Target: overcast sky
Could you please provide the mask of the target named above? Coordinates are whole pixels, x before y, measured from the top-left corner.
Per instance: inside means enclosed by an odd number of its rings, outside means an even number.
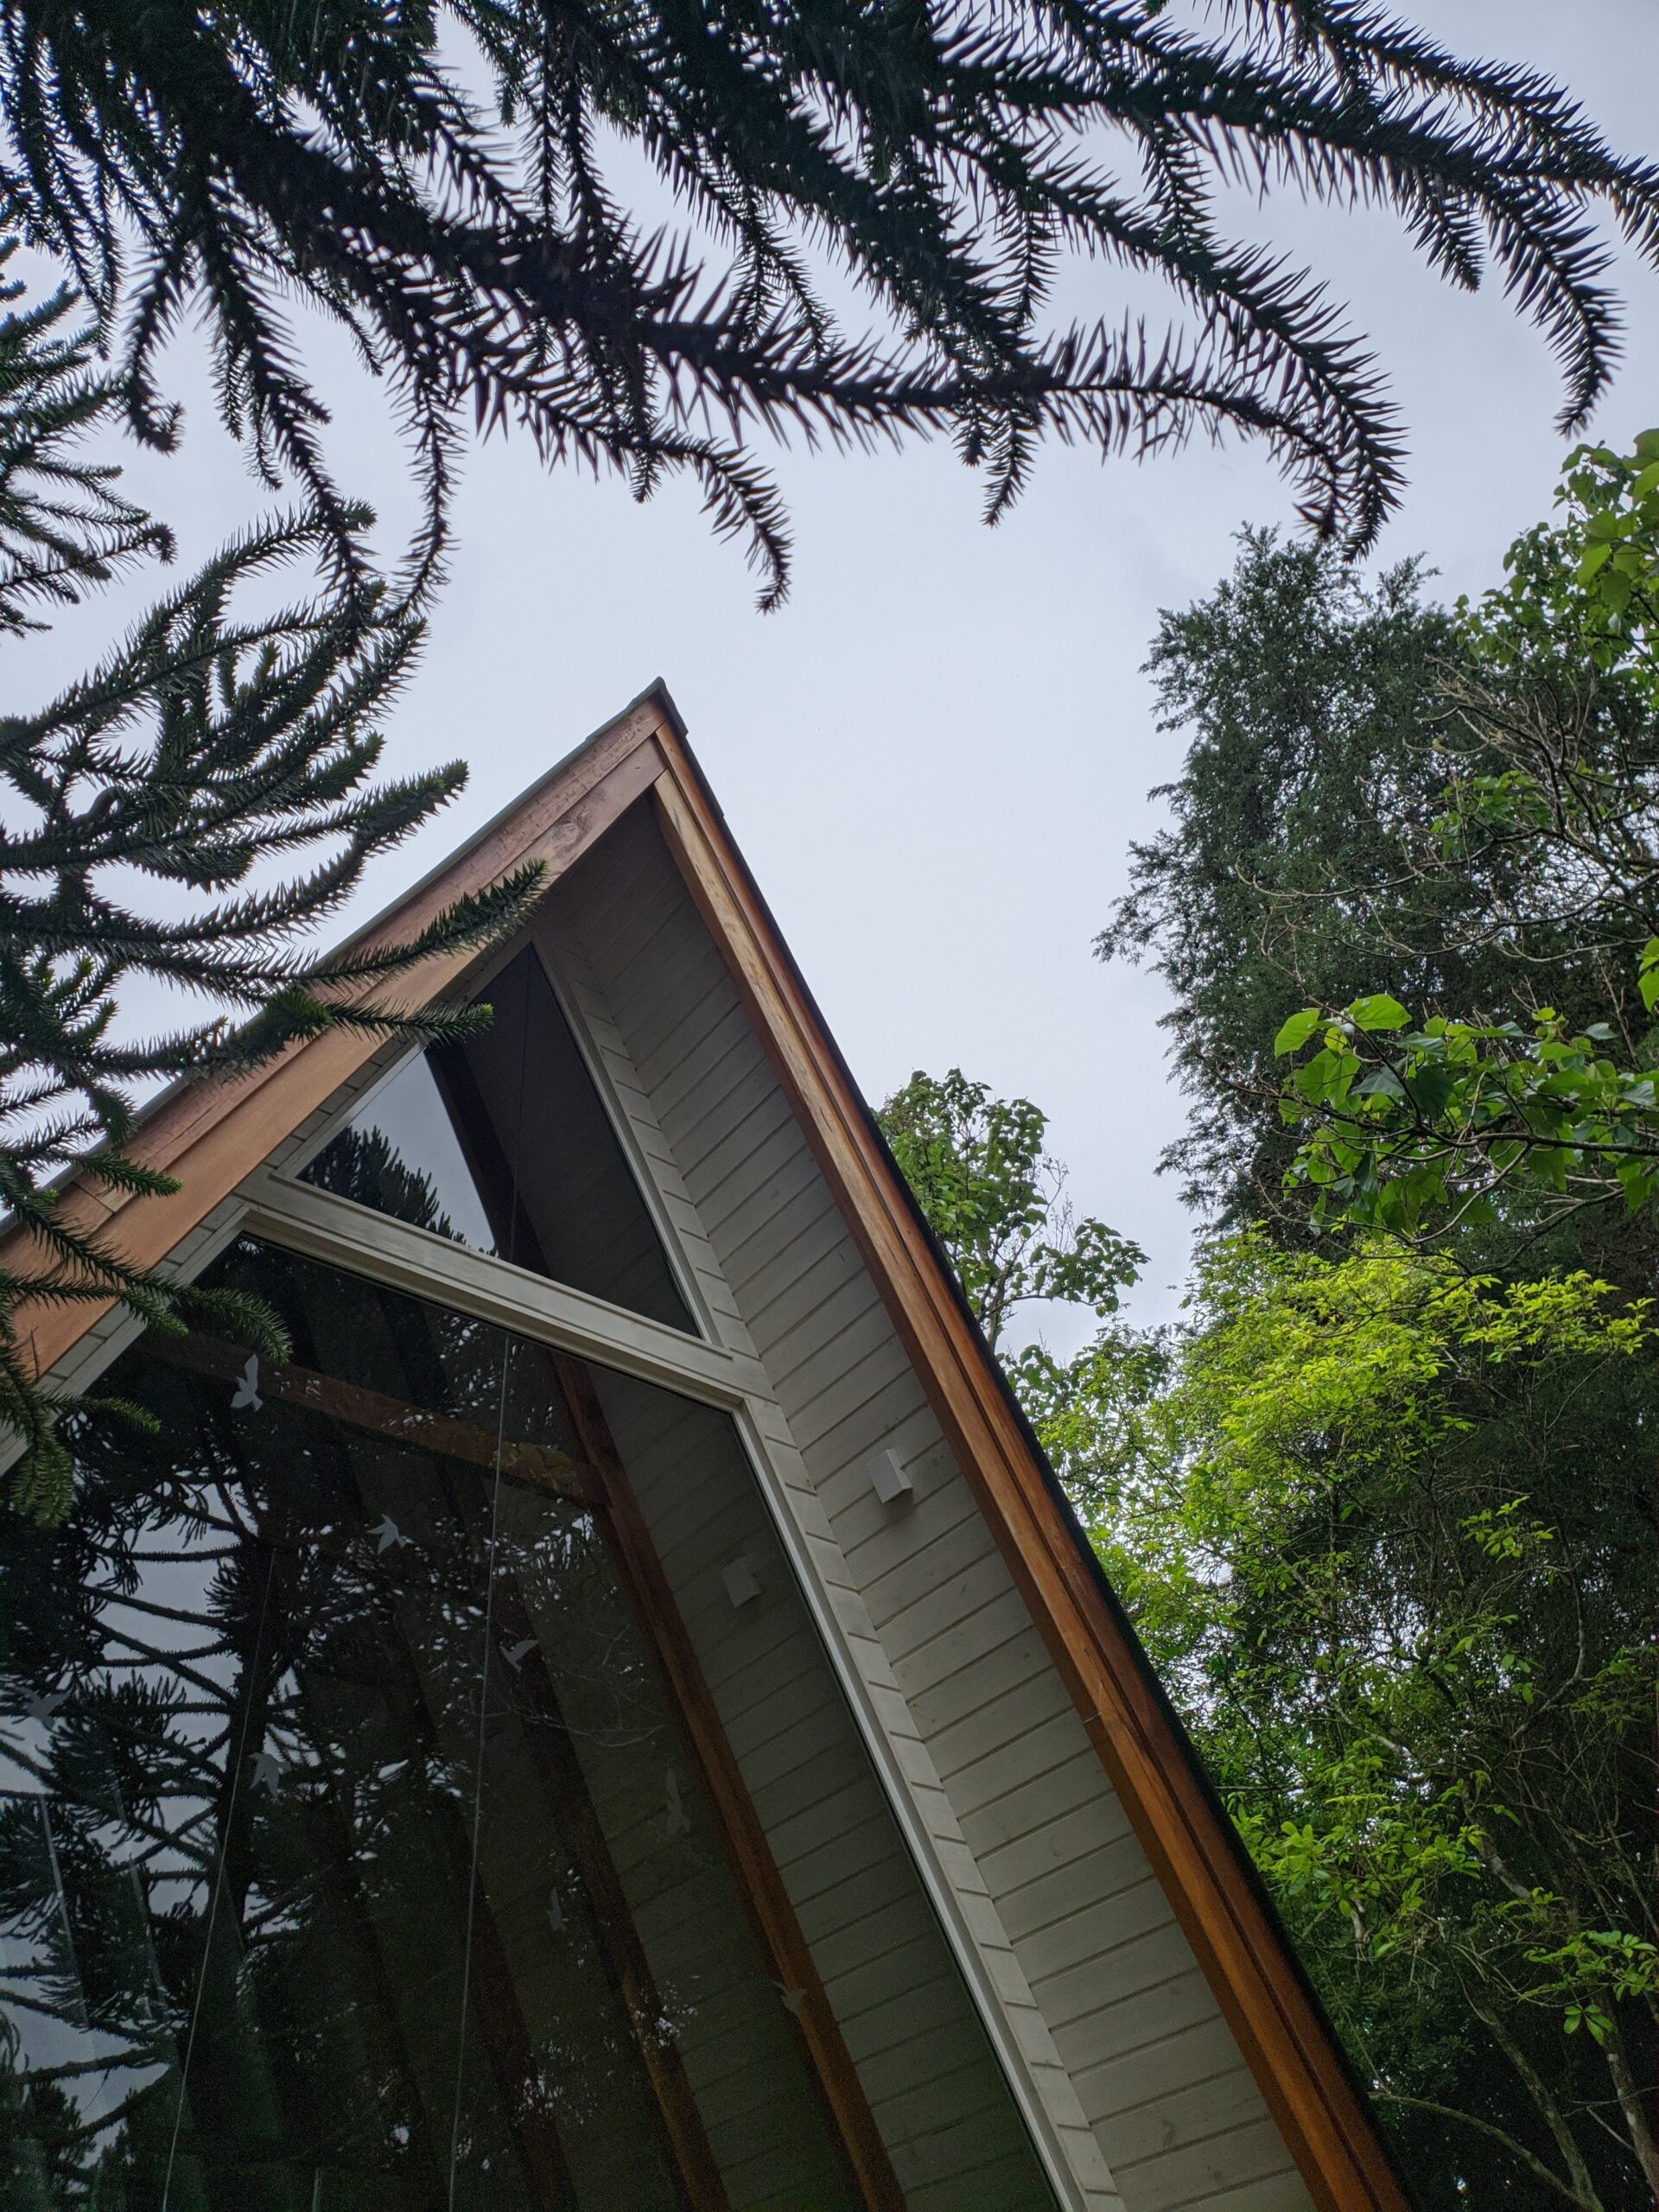
[[[1093,959],[1090,944],[1125,881],[1126,845],[1157,821],[1146,793],[1179,766],[1175,744],[1155,731],[1141,664],[1160,608],[1186,604],[1227,569],[1237,527],[1287,518],[1290,502],[1262,455],[1239,446],[1108,467],[1056,446],[1013,516],[994,531],[978,524],[979,483],[943,449],[872,460],[783,459],[798,547],[793,594],[783,612],[762,618],[739,552],[714,542],[683,487],[636,508],[619,484],[542,473],[524,441],[486,446],[472,461],[457,519],[461,545],[423,669],[395,720],[394,765],[401,770],[463,753],[474,766],[470,792],[374,884],[378,905],[657,676],[666,679],[737,836],[867,1095],[877,1101],[916,1067],[963,1069],[1046,1109],[1077,1203],[1143,1243],[1151,1262],[1134,1311],[1148,1321],[1173,1313],[1192,1224],[1154,1163],[1185,1110],[1166,1077],[1157,981]],[[1449,594],[1492,582],[1505,543],[1546,510],[1563,448],[1551,424],[1560,395],[1542,341],[1492,290],[1471,300],[1436,283],[1384,215],[1313,213],[1287,198],[1243,219],[1327,274],[1387,365],[1411,431],[1411,486],[1378,556],[1427,551]],[[1561,76],[1624,149],[1653,149],[1659,20],[1654,0],[1420,0],[1415,16],[1461,49],[1529,60]],[[213,434],[206,400],[195,404],[183,456],[134,470],[138,487],[203,551],[251,503],[237,457]],[[1622,443],[1659,415],[1659,277],[1627,264],[1628,365],[1595,428]],[[396,458],[373,398],[341,381],[343,429],[359,444],[371,492],[395,483]],[[1066,305],[1116,316],[1125,298],[1109,270],[1082,271]],[[55,641],[32,664],[43,673],[67,645]]]

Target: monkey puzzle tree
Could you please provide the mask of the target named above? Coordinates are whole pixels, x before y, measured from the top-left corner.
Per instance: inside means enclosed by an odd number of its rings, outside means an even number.
[[[1616,156],[1564,92],[1532,72],[1462,60],[1410,29],[1344,0],[1232,0],[1187,23],[1153,0],[1087,0],[1054,10],[569,7],[556,0],[451,0],[387,11],[359,0],[240,0],[206,10],[181,0],[5,0],[0,6],[0,228],[55,257],[90,298],[107,376],[92,373],[92,338],[61,336],[62,304],[10,327],[0,591],[13,629],[165,538],[68,448],[78,431],[114,418],[156,448],[177,438],[162,356],[188,318],[207,332],[222,416],[268,482],[297,486],[306,516],[229,552],[44,717],[17,717],[0,741],[24,825],[0,858],[17,891],[3,1029],[14,1127],[5,1196],[47,1241],[50,1295],[104,1295],[115,1255],[65,1247],[42,1179],[97,1135],[115,1141],[98,1172],[149,1188],[118,1150],[136,1084],[258,1052],[345,1006],[364,965],[302,960],[296,937],[339,907],[370,855],[404,835],[454,786],[446,776],[366,794],[376,741],[363,735],[408,667],[416,606],[440,571],[456,454],[467,429],[518,424],[546,458],[615,464],[642,497],[670,470],[695,474],[717,528],[744,536],[773,603],[787,583],[786,520],[750,448],[756,430],[852,443],[942,433],[986,474],[993,518],[1020,488],[1043,435],[1138,453],[1229,427],[1268,440],[1315,531],[1365,544],[1395,496],[1402,438],[1370,357],[1318,284],[1274,254],[1228,238],[1217,195],[1240,175],[1336,202],[1386,201],[1440,273],[1472,287],[1491,264],[1557,351],[1574,423],[1604,388],[1618,345],[1598,209],[1651,258],[1659,253],[1659,169]],[[339,323],[391,392],[425,497],[425,523],[395,599],[376,584],[362,512],[335,479],[305,316]],[[1047,312],[1061,259],[1075,251],[1170,283],[1185,319],[1162,338],[1128,322],[1059,327]],[[211,1025],[143,1050],[111,1042],[118,998],[143,974],[219,994],[255,1017],[240,1044]],[[48,1505],[61,1489],[49,1412],[5,1331],[21,1288],[0,1283],[0,1414],[44,1459],[22,1486]],[[268,623],[237,621],[230,597],[284,550],[321,553],[334,595]],[[176,925],[101,909],[92,877],[124,863],[198,901]],[[257,887],[259,862],[321,837],[340,846],[284,893]],[[851,279],[869,326],[848,329],[829,306],[829,276]],[[449,917],[452,942],[503,925],[514,906]],[[138,781],[122,747],[145,711],[156,741]],[[618,142],[657,181],[619,183]],[[654,190],[682,210],[664,230],[647,205]]]
[[[58,1178],[74,1163],[111,1192],[144,1195],[174,1186],[124,1151],[139,1098],[159,1082],[248,1069],[317,1027],[344,1023],[430,1038],[457,1033],[475,1018],[441,1008],[411,1016],[390,1008],[375,988],[425,956],[491,939],[524,912],[537,880],[531,870],[445,912],[411,943],[321,954],[307,940],[345,906],[372,859],[396,848],[459,791],[466,775],[459,763],[404,780],[374,780],[385,741],[378,725],[407,677],[421,642],[420,621],[379,588],[315,595],[270,613],[246,610],[249,593],[330,544],[334,524],[312,517],[274,520],[250,531],[157,602],[100,662],[41,711],[0,715],[0,1205],[33,1244],[0,1267],[0,1422],[24,1444],[7,1482],[12,1502],[49,1516],[65,1504],[70,1464],[53,1433],[60,1397],[40,1386],[14,1319],[27,1299],[104,1302],[115,1294],[159,1326],[200,1299],[156,1272],[128,1266],[108,1235],[74,1226],[59,1207]],[[116,491],[109,467],[86,459],[80,438],[114,411],[115,396],[65,295],[0,327],[0,632],[19,633],[148,550],[167,550],[166,534]],[[206,1014],[158,1034],[122,1026],[129,993],[140,985],[208,1002]],[[243,1300],[229,1318],[275,1346],[276,1319]],[[359,534],[368,517],[355,510],[335,519]]]
[[[1649,259],[1659,251],[1659,169],[1615,156],[1563,91],[1529,70],[1460,59],[1414,29],[1354,0],[1230,0],[1180,20],[1159,0],[1071,0],[1062,7],[637,6],[551,0],[443,0],[389,10],[365,1],[8,1],[0,10],[0,213],[70,266],[96,305],[130,425],[156,446],[175,436],[161,355],[186,318],[200,315],[213,346],[222,413],[269,475],[289,473],[332,531],[340,570],[360,574],[361,548],[325,451],[327,411],[284,297],[340,322],[394,395],[429,503],[419,563],[431,573],[462,430],[518,422],[547,457],[615,464],[642,496],[670,469],[695,474],[718,527],[744,534],[774,601],[786,583],[787,535],[777,495],[747,451],[755,429],[850,442],[938,432],[987,473],[992,516],[1020,489],[1041,435],[1143,453],[1205,428],[1264,436],[1317,529],[1368,543],[1395,494],[1402,440],[1371,359],[1320,286],[1277,254],[1228,238],[1217,192],[1238,180],[1344,204],[1386,203],[1436,271],[1472,289],[1490,265],[1554,346],[1566,378],[1565,422],[1581,422],[1611,372],[1618,322],[1591,214],[1597,204]],[[1166,282],[1186,318],[1166,337],[1127,321],[1061,328],[1046,314],[1059,264],[1071,252]],[[850,278],[870,321],[848,331],[829,305],[828,271]]]

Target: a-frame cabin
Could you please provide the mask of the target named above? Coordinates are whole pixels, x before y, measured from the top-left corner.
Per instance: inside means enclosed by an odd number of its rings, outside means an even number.
[[[214,1337],[143,1338],[121,1312],[44,1306],[26,1318],[40,1369],[151,1415],[77,1414],[78,1503],[62,1529],[0,1524],[0,2163],[14,2206],[107,2212],[1399,2212],[1405,2201],[1368,2110],[1146,1663],[975,1329],[766,910],[658,688],[588,741],[373,926],[403,937],[459,894],[538,856],[550,884],[525,938],[472,968],[429,963],[407,992],[488,998],[496,1019],[478,1041],[420,1056],[331,1032],[238,1082],[181,1089],[157,1102],[134,1149],[181,1180],[178,1196],[129,1202],[111,1228],[132,1257],[261,1295],[286,1317],[294,1357],[264,1364]]]

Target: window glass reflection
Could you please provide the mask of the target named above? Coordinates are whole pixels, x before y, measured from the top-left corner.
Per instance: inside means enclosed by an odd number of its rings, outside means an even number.
[[[788,2008],[768,1974],[653,1659],[639,1633],[548,1355],[472,1321],[247,1243],[215,1271],[276,1303],[294,1331],[294,1359],[276,1369],[207,1339],[148,1340],[117,1364],[107,1387],[148,1414],[153,1433],[104,1413],[75,1421],[79,1502],[65,1529],[0,1523],[0,2201],[80,2212],[424,2212],[449,2203],[493,2212],[644,2212],[728,2202],[736,2212],[842,2212],[854,2202]]]
[[[652,1219],[565,1017],[534,950],[527,947],[500,972],[484,994],[494,1012],[490,1025],[464,1046],[432,1051],[400,1068],[303,1171],[304,1180],[683,1330],[693,1325]]]

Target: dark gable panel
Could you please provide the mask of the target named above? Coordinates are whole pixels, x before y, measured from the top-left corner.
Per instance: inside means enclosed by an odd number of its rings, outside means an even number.
[[[526,946],[493,980],[484,995],[493,1013],[489,1025],[466,1044],[431,1052],[407,1064],[372,1096],[302,1173],[306,1181],[688,1332],[693,1325],[655,1226],[565,1015],[534,948]]]

